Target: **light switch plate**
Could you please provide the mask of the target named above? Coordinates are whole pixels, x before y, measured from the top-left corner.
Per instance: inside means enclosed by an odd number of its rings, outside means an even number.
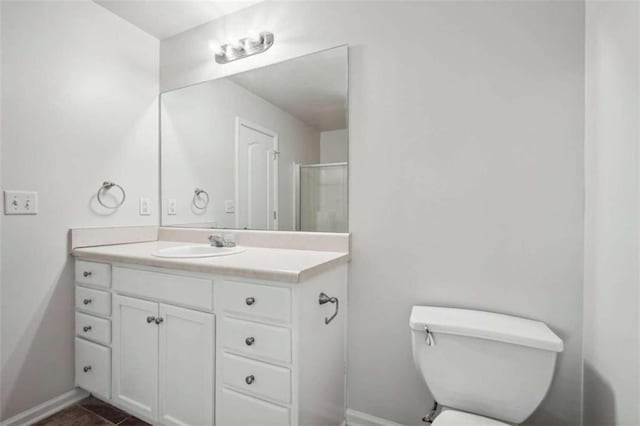
[[[177,203],[176,199],[172,198],[169,198],[167,204],[167,214],[170,215],[176,215],[177,213]]]
[[[150,200],[151,199],[143,197],[139,199],[139,215],[143,216],[147,216],[151,215],[151,211]]]
[[[35,215],[38,211],[38,201],[37,192],[31,191],[5,190],[4,193],[4,206],[6,215]]]
[[[225,213],[234,213],[235,211],[235,201],[233,200],[225,200]]]

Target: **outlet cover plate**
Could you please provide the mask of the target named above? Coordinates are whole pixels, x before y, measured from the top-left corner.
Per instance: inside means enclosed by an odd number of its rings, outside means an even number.
[[[143,216],[147,216],[151,215],[151,208],[150,199],[148,198],[143,197],[139,199],[139,215]]]
[[[170,198],[169,200],[168,198],[167,209],[167,214],[170,215],[176,215],[177,213],[177,200],[174,198]]]

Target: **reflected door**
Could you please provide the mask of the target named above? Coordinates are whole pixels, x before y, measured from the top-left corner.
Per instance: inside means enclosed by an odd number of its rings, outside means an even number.
[[[278,166],[278,137],[276,133],[237,117],[236,129],[236,227],[245,229],[278,230],[278,211],[277,188]]]

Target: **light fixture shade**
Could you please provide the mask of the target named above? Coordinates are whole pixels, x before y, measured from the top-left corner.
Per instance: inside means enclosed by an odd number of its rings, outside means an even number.
[[[270,32],[253,33],[249,36],[233,42],[227,43],[221,46],[214,42],[210,42],[210,47],[214,52],[216,62],[221,64],[228,63],[246,57],[261,53],[269,49],[274,44],[274,35]]]

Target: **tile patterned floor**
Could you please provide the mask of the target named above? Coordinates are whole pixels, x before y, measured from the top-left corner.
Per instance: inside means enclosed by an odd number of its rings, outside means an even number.
[[[59,412],[32,425],[33,426],[138,426],[150,426],[149,424],[121,410],[91,396]]]

